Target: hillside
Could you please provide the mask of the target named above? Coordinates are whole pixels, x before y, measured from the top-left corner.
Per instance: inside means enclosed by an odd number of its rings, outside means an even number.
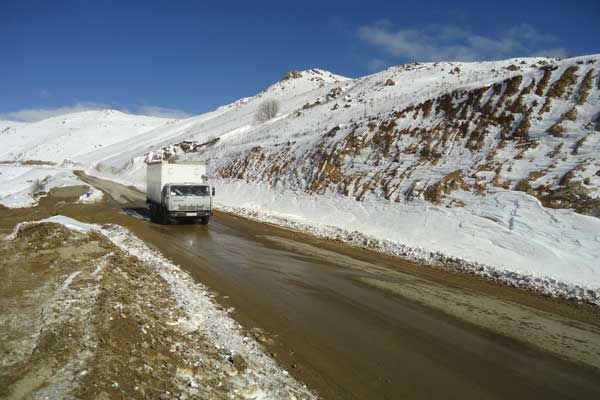
[[[88,111],[62,115],[31,123],[15,123],[7,121],[0,121],[0,135],[3,145],[0,149],[0,160],[6,161],[17,160],[25,161],[40,160],[59,164],[93,152],[99,148],[124,141],[131,137],[147,132],[173,121],[168,119],[131,115],[114,110],[101,110],[99,111]]]
[[[113,110],[98,114],[71,114],[63,125],[61,117],[11,128],[2,140],[10,145],[1,150],[0,159],[45,160],[60,163],[67,159],[89,172],[144,187],[144,161],[163,159],[192,159],[208,162],[223,209],[404,256],[452,265],[512,284],[533,287],[542,291],[592,300],[600,298],[599,240],[600,236],[600,55],[593,55],[569,59],[521,58],[494,62],[403,64],[363,78],[349,79],[316,69],[292,73],[254,97],[245,98],[202,115],[183,120],[167,120],[120,115],[116,123]],[[253,115],[265,99],[276,99],[281,105],[277,118],[259,124]],[[102,130],[104,119],[116,128],[105,134]],[[81,135],[86,146],[70,144]]]
[[[242,125],[223,134],[213,129],[186,138],[193,143],[182,143],[150,154],[149,158],[166,158],[187,153],[184,157],[210,161],[216,176],[242,179],[249,182],[268,182],[321,194],[332,192],[362,200],[368,196],[382,197],[393,202],[405,202],[419,196],[435,204],[461,204],[462,199],[451,194],[457,190],[483,195],[502,189],[524,191],[539,198],[546,207],[574,209],[585,214],[600,216],[600,164],[597,155],[600,144],[600,110],[598,74],[598,56],[557,62],[531,59],[492,63],[463,64],[458,63],[415,64],[391,69],[359,80],[340,82],[309,93],[303,107],[288,107],[284,116],[263,126]],[[284,87],[284,82],[267,90],[277,97],[277,86]]]

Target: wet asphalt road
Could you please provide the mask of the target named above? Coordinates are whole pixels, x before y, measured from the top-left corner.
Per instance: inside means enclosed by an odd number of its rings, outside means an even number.
[[[217,214],[207,226],[188,224],[162,226],[143,220],[145,214],[139,193],[122,186],[88,177],[87,181],[120,200],[112,205],[116,210],[121,206],[129,215],[118,214],[112,221],[126,226],[137,235],[173,259],[199,281],[218,293],[218,301],[235,309],[233,316],[247,328],[259,327],[267,338],[267,347],[291,373],[315,389],[325,398],[393,399],[464,398],[480,399],[521,398],[600,398],[600,370],[582,363],[571,362],[481,326],[437,308],[427,306],[427,301],[418,301],[417,296],[395,294],[372,285],[369,281],[394,282],[399,289],[410,288],[417,293],[438,287],[424,278],[417,278],[403,270],[403,261],[391,261],[366,252],[348,250],[297,234],[223,214]],[[440,288],[440,294],[452,290],[455,295],[472,299],[474,295],[454,283],[452,288]],[[494,307],[495,296],[485,295],[485,300]],[[520,321],[508,322],[518,330]],[[588,326],[594,335],[600,331]]]

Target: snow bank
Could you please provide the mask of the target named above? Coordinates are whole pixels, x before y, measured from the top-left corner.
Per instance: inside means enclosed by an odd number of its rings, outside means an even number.
[[[72,218],[61,215],[57,215],[41,220],[40,219],[39,223],[45,223],[43,222],[60,224],[69,229],[85,233],[89,232],[93,230],[99,230],[100,228],[98,225],[92,224],[83,223],[79,221]]]
[[[39,166],[0,165],[0,204],[10,208],[28,207],[36,205],[40,197],[52,188],[79,185],[84,185],[73,174],[71,170],[62,168]],[[35,191],[40,191],[38,196]]]
[[[505,191],[481,197],[462,192],[462,196],[472,196],[467,206],[449,208],[436,206],[425,202],[396,204],[371,198],[361,202],[347,197],[331,195],[310,195],[303,192],[271,188],[265,184],[252,184],[235,180],[221,180],[213,182],[217,188],[216,204],[220,209],[294,229],[302,230],[323,237],[327,237],[424,262],[438,264],[450,264],[466,271],[514,285],[530,288],[554,296],[574,298],[600,304],[600,220],[568,211],[542,208],[537,199],[520,192]]]

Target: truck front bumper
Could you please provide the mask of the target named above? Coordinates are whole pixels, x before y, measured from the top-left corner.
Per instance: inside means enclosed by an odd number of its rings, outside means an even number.
[[[170,211],[168,215],[172,218],[181,219],[192,219],[199,218],[212,215],[212,211]]]

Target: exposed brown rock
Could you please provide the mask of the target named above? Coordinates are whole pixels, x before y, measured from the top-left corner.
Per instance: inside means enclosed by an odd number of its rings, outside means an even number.
[[[561,118],[566,119],[571,121],[575,121],[578,113],[576,108],[574,107],[568,111],[566,113],[565,112]]]
[[[536,88],[535,93],[535,94],[539,96],[543,96],[544,94],[545,89],[552,75],[552,68],[543,68],[544,73]]]
[[[424,192],[424,198],[432,203],[439,204],[443,198],[451,192],[460,188],[466,190],[470,189],[464,180],[464,178],[462,170],[456,170],[446,176],[431,186]]]
[[[564,136],[564,132],[565,130],[560,123],[561,122],[558,122],[554,124],[549,128],[548,128],[547,132],[551,134],[556,137],[560,137]]]
[[[572,65],[566,69],[558,80],[553,83],[548,91],[547,96],[550,98],[560,98],[564,94],[566,90],[572,87],[577,81],[577,77],[576,73],[578,70],[578,66]]]
[[[577,104],[580,105],[584,104],[587,100],[589,94],[589,90],[591,89],[593,82],[593,76],[594,70],[593,68],[588,71],[584,77],[580,86],[579,91],[577,95]]]

